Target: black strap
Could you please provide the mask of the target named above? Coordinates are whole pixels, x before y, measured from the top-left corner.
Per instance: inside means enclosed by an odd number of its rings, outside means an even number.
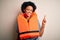
[[[26,32],[18,33],[21,35],[22,34],[29,33],[40,32],[38,31],[27,31]]]

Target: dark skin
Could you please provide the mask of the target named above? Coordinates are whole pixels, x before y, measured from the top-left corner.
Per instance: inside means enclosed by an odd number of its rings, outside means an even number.
[[[27,17],[26,16],[27,21],[30,19],[31,15],[33,12],[33,7],[31,6],[27,6],[25,10],[24,10]],[[40,31],[39,34],[40,32],[40,37],[43,35],[46,22],[46,20],[45,15],[42,21],[42,28],[41,26]]]
[[[40,29],[40,38],[44,32],[44,30],[46,22],[45,15],[42,21],[42,27]]]

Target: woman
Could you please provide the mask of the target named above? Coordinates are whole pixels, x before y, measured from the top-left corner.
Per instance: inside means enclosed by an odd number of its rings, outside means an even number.
[[[45,16],[44,19],[42,21],[42,25],[41,29],[39,25],[40,25],[38,22],[37,14],[35,13],[36,7],[36,6],[33,2],[27,1],[29,2],[24,2],[21,7],[22,13],[18,15],[17,19],[18,25],[19,37],[21,40],[39,40],[38,37],[41,37],[44,31],[45,26],[46,22]]]

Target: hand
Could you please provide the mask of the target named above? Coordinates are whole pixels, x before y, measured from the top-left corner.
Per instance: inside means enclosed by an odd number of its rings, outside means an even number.
[[[46,22],[46,17],[45,15],[42,21],[42,26],[45,26]]]

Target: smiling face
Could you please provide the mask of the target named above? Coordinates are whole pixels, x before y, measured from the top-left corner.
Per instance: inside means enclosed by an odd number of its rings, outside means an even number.
[[[24,11],[27,16],[30,17],[33,11],[33,7],[31,6],[27,6]]]

